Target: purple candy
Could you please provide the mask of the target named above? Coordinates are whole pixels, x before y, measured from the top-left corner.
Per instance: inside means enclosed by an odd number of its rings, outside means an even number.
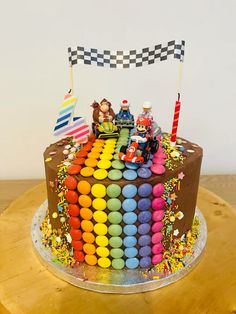
[[[150,160],[148,160],[147,163],[145,163],[141,164],[140,168],[150,168],[152,165],[152,161]]]
[[[153,188],[153,191],[152,192],[153,196],[158,197],[162,196],[165,190],[164,185],[161,183],[156,184]]]
[[[141,198],[138,202],[138,206],[137,206],[139,210],[144,211],[150,209],[151,205],[151,200],[148,198]]]
[[[164,223],[161,221],[157,222],[155,222],[152,226],[152,232],[155,233],[161,231],[162,227],[163,229]]]
[[[163,237],[162,233],[160,232],[158,232],[152,235],[152,243],[155,244],[160,243],[162,241]]]
[[[165,215],[164,210],[157,210],[159,211],[154,211],[152,214],[152,220],[155,221],[161,221],[163,219],[164,215]]]
[[[153,198],[152,204],[152,208],[155,210],[159,210],[163,209],[163,208],[165,204],[165,202],[163,198],[155,198],[154,200]]]
[[[148,256],[141,258],[139,264],[141,268],[149,268],[151,265],[151,258]]]
[[[142,258],[143,257],[151,255],[151,251],[152,251],[150,246],[143,246],[145,247],[141,247],[139,250],[139,254]]]
[[[150,225],[147,223],[143,223],[145,224],[140,224],[138,227],[138,233],[141,235],[145,235],[145,234],[149,233],[150,229]]]
[[[143,211],[138,214],[138,219],[140,223],[146,223],[150,221],[152,217],[152,216],[151,212],[147,211]]]
[[[150,235],[143,235],[141,236],[140,236],[138,240],[138,244],[143,247],[143,246],[147,246],[150,245],[151,241],[151,239]]]
[[[137,171],[137,173],[140,178],[144,178],[145,179],[151,177],[152,173],[150,169],[148,168],[139,168]]]
[[[143,183],[145,184],[140,185],[138,189],[138,193],[140,197],[148,197],[152,192],[152,185],[148,183]]]

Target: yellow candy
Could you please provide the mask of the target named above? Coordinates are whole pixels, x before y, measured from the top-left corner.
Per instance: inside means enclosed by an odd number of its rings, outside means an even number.
[[[93,200],[92,204],[93,208],[97,210],[97,211],[101,211],[105,209],[106,207],[106,201],[104,199],[100,198],[97,198]]]
[[[117,141],[117,139],[113,138],[109,139],[108,138],[105,142],[106,144],[109,143],[116,143]]]
[[[88,153],[87,157],[90,158],[95,158],[95,159],[99,158],[100,154],[101,153],[95,152],[92,152]]]
[[[107,237],[105,236],[97,236],[95,242],[96,240],[96,243],[98,246],[103,247],[107,246],[109,242]]]
[[[101,223],[98,223],[94,225],[94,232],[98,235],[103,235],[107,234],[107,227],[106,225]]]
[[[107,214],[105,212],[101,211],[96,211],[95,213],[94,211],[93,217],[96,222],[101,223],[105,223],[107,220]]]
[[[109,169],[111,166],[111,161],[107,160],[101,160],[97,163],[97,167],[101,169]]]
[[[113,154],[114,152],[114,148],[112,147],[107,147],[105,148],[104,148],[102,152],[104,153],[102,154]]]
[[[94,184],[92,187],[91,192],[94,197],[98,197],[101,198],[105,196],[106,194],[106,187],[102,184]]]
[[[113,157],[113,155],[109,153],[104,153],[100,155],[100,159],[102,160],[106,159],[104,160],[111,160]]]
[[[108,176],[108,172],[104,169],[99,169],[95,171],[94,171],[93,175],[95,179],[99,180],[103,180],[104,179]]]
[[[94,153],[99,153],[103,151],[103,147],[101,146],[97,146],[99,147],[95,147],[90,151]]]
[[[111,264],[111,263],[110,259],[101,257],[101,258],[98,259],[98,265],[103,268],[108,268]]]
[[[93,172],[94,174],[94,168],[90,167],[85,167],[81,169],[80,174],[85,177],[89,177],[92,176]]]
[[[96,250],[97,255],[104,258],[105,256],[106,258],[109,254],[109,250],[105,247],[98,247]]]

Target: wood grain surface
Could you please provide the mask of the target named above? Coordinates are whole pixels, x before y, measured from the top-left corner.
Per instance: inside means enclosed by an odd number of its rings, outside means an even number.
[[[146,314],[159,313],[236,313],[236,239],[234,235],[236,228],[236,212],[229,204],[217,196],[203,188],[199,188],[198,204],[206,219],[208,227],[208,238],[206,250],[200,264],[187,276],[176,283],[158,290],[139,294],[125,295],[112,295],[96,293],[77,288],[55,277],[42,266],[33,251],[30,236],[30,226],[33,214],[46,197],[45,183],[41,183],[15,200],[0,216],[0,243],[1,247],[0,270],[0,298],[1,302],[0,313],[83,313],[87,314],[102,313],[142,313]]]

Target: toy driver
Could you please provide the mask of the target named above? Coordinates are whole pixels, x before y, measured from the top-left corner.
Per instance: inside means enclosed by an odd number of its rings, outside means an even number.
[[[131,139],[135,139],[137,141],[139,145],[139,149],[142,150],[146,148],[150,136],[149,131],[151,126],[151,122],[150,119],[142,116],[139,116],[136,122],[136,128],[137,132],[135,132],[131,138]]]
[[[141,116],[145,117],[151,120],[153,120],[152,110],[152,106],[151,103],[146,101],[146,102],[143,103],[143,113],[142,111]]]
[[[127,100],[123,100],[121,103],[120,108],[120,110],[118,114],[118,118],[123,119],[127,119],[127,120],[132,118],[132,116],[129,109],[130,105],[128,101]]]

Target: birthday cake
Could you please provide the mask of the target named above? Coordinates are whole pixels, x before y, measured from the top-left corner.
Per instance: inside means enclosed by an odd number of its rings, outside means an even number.
[[[145,102],[140,115],[136,118],[131,114],[128,101],[122,101],[119,112],[115,114],[109,101],[104,99],[99,103],[92,103],[93,116],[92,133],[88,134],[85,143],[79,145],[74,137],[70,136],[62,139],[48,147],[44,154],[48,200],[48,215],[41,227],[44,234],[44,244],[52,248],[60,262],[71,266],[80,263],[107,268],[121,269],[125,268],[132,269],[138,268],[149,269],[153,267],[172,271],[174,267],[184,267],[180,260],[187,254],[191,254],[191,244],[197,238],[196,226],[198,222],[194,219],[202,155],[202,149],[196,144],[182,138],[177,138],[174,146],[171,140],[171,135],[163,132],[152,116],[150,103]],[[73,99],[72,94],[67,94],[64,101],[68,105]],[[170,257],[175,260],[175,266],[169,262]]]

